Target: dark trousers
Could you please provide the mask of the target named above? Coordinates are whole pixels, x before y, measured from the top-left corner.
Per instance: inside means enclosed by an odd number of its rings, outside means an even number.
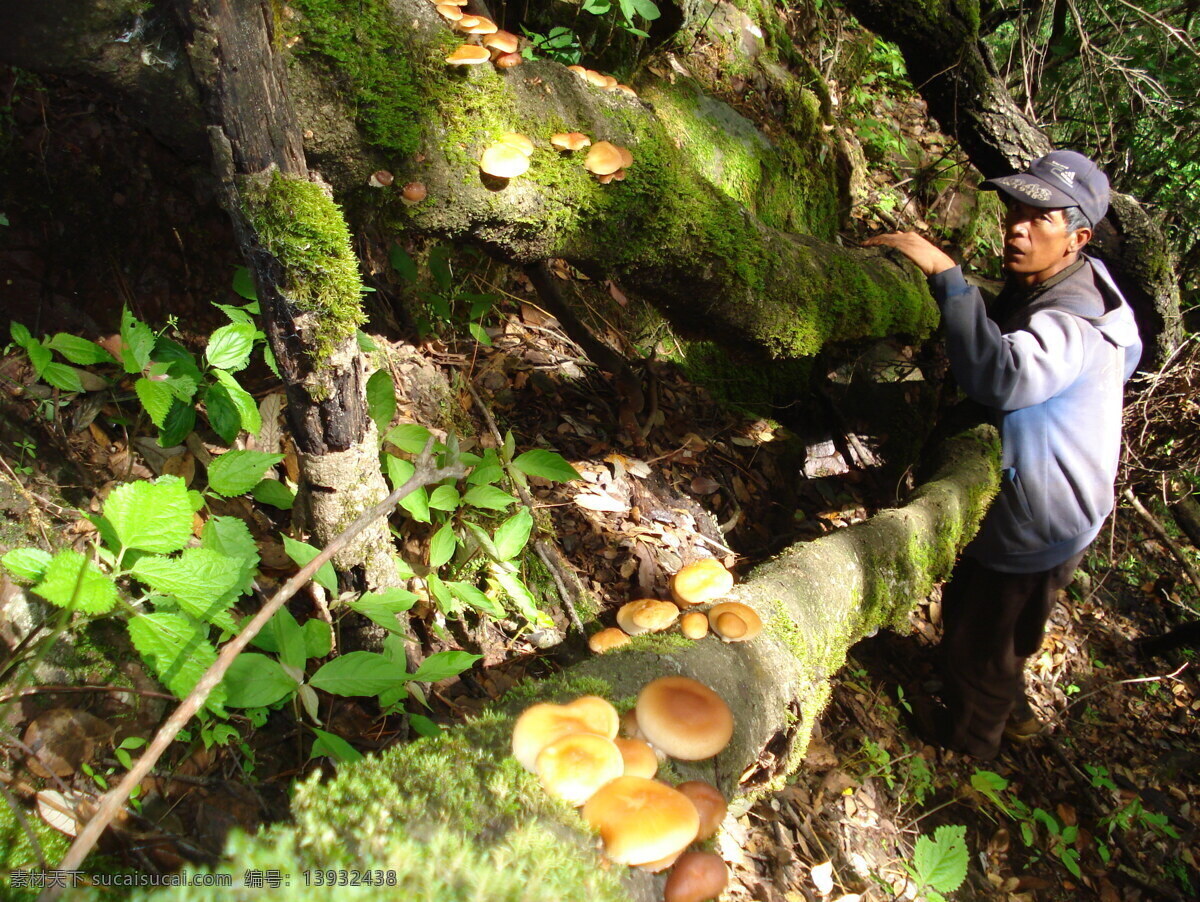
[[[946,745],[981,758],[992,758],[997,753],[1006,723],[1017,704],[1025,704],[1024,666],[1027,658],[1038,651],[1058,590],[1069,585],[1083,552],[1046,572],[1013,574],[993,570],[966,556],[959,561],[950,580],[943,589],[943,639],[939,650],[950,722]]]

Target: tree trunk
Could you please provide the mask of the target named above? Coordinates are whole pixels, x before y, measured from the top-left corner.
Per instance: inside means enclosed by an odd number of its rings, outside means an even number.
[[[1053,148],[1048,136],[1018,107],[998,73],[989,51],[979,37],[979,0],[953,0],[944,4],[931,4],[918,0],[847,0],[846,6],[864,26],[900,47],[912,80],[943,129],[957,140],[974,164],[987,178],[1018,171]],[[1166,361],[1182,339],[1179,290],[1171,252],[1162,231],[1136,199],[1114,192],[1108,219],[1113,228],[1099,227],[1092,247],[1105,261],[1136,312],[1146,347],[1142,365],[1156,368]]]

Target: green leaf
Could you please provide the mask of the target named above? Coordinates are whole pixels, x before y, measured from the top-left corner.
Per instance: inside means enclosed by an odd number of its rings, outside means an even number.
[[[117,590],[114,582],[90,560],[80,553],[72,550],[64,550],[57,553],[47,565],[40,582],[34,586],[33,591],[56,606],[91,614],[106,613],[115,607],[117,599]]]
[[[498,527],[493,537],[493,541],[500,561],[507,561],[519,554],[527,544],[533,525],[533,519],[528,509],[522,508]]]
[[[379,654],[363,651],[355,651],[337,657],[323,665],[308,681],[311,686],[339,696],[370,696],[379,694],[404,679],[403,669]]]
[[[55,335],[46,343],[48,347],[59,353],[70,362],[77,365],[86,366],[103,363],[114,363],[115,359],[110,353],[97,343],[68,333],[60,332]]]
[[[966,876],[968,860],[968,852],[965,840],[965,827],[961,825],[943,825],[936,830],[932,840],[926,836],[919,837],[915,845],[912,862],[920,882],[941,892],[952,892],[962,884]]]
[[[302,673],[307,656],[303,630],[292,614],[285,607],[281,607],[271,619],[264,630],[271,633],[281,664]]]
[[[452,274],[449,262],[449,249],[442,245],[436,245],[430,250],[428,259],[429,271],[435,283],[442,292],[448,291],[452,283]]]
[[[251,494],[254,499],[262,503],[267,504],[282,510],[291,510],[295,500],[295,493],[287,486],[278,479],[264,478],[253,487]]]
[[[226,497],[234,497],[248,492],[261,481],[266,470],[283,460],[284,454],[272,454],[250,450],[233,450],[221,455],[213,460],[208,468],[209,486],[218,493]]]
[[[450,615],[457,614],[459,609],[454,596],[435,572],[431,572],[426,575],[425,581],[429,593],[444,613]]]
[[[366,395],[369,414],[374,422],[379,433],[385,434],[397,409],[394,383],[391,375],[386,369],[380,369],[371,375],[366,386]]]
[[[446,581],[445,585],[459,601],[495,618],[502,618],[505,613],[503,606],[472,584],[462,581]]]
[[[435,488],[429,495],[428,506],[433,509],[444,511],[452,511],[457,509],[461,500],[459,493],[453,486],[442,485]]]
[[[39,377],[40,377],[43,371],[52,362],[52,352],[39,341],[31,338],[24,347],[30,359],[31,364]]]
[[[203,674],[216,661],[217,653],[207,639],[207,628],[179,614],[161,612],[134,616],[128,623],[129,634],[134,646],[151,667],[161,681],[179,698],[185,698]],[[226,690],[223,684],[219,684],[208,696],[204,705],[220,717],[226,716],[223,708]]]
[[[411,285],[417,281],[417,265],[413,259],[403,247],[394,244],[389,252],[389,260],[399,276]]]
[[[254,303],[243,306],[228,305],[214,302],[214,306],[226,314],[226,315],[232,323],[253,323],[253,314],[258,312],[258,304]]]
[[[367,353],[378,350],[378,346],[372,337],[360,329],[356,329],[356,342],[360,351]],[[367,288],[363,288],[363,292],[374,291],[374,289]]]
[[[367,593],[349,603],[349,607],[377,624],[394,633],[401,633],[403,628],[395,616],[411,609],[419,598],[415,593],[396,587],[377,593]]]
[[[171,447],[181,445],[195,427],[196,413],[194,407],[189,403],[176,401],[167,416],[159,435],[158,441],[161,447]]]
[[[149,326],[136,319],[127,308],[123,308],[120,332],[123,343],[121,354],[122,364],[128,374],[140,374],[149,363],[156,340],[154,333]]]
[[[468,653],[464,651],[455,650],[435,653],[423,661],[416,672],[407,678],[411,681],[418,682],[435,682],[455,676],[472,667],[475,662],[482,659],[482,655]]]
[[[186,378],[194,385],[198,384],[202,379],[202,373],[195,358],[189,350],[177,342],[164,336],[159,336],[155,342],[152,353],[152,359],[157,362],[168,364],[168,371],[172,376]]]
[[[468,326],[468,331],[475,340],[486,347],[491,347],[493,343],[483,326],[475,322],[471,322]]]
[[[309,760],[320,757],[328,757],[340,764],[347,764],[363,760],[364,756],[342,737],[316,728],[312,728],[317,737],[310,750]]]
[[[242,425],[240,412],[225,386],[218,382],[207,386],[204,392],[204,403],[209,422],[215,432],[228,444],[233,444]]]
[[[387,441],[395,445],[404,451],[414,454],[419,454],[423,450],[431,435],[430,431],[425,427],[418,424],[399,424],[388,431],[385,437]],[[435,442],[435,451],[438,447]]]
[[[651,21],[658,19],[661,14],[657,5],[651,0],[632,0],[632,4],[636,12],[645,19]]]
[[[157,381],[144,377],[139,377],[135,383],[134,388],[140,402],[155,426],[162,430],[166,422],[167,417],[176,401],[176,397],[170,386],[163,381]]]
[[[186,485],[180,477],[164,476],[155,482],[137,481],[119,485],[110,494],[104,504],[103,514],[118,538],[122,547],[160,554],[168,554],[184,548],[192,538],[193,513]]]
[[[240,296],[248,300],[254,301],[257,300],[257,293],[253,278],[248,268],[244,266],[236,266],[232,282],[232,289]]]
[[[502,511],[518,501],[515,497],[492,485],[476,485],[468,490],[463,497],[464,503],[482,509]]]
[[[299,567],[304,567],[319,554],[320,550],[309,544],[291,538],[286,535],[282,537],[286,553]],[[336,595],[338,591],[337,578],[331,561],[326,561],[317,571],[314,577],[316,582],[328,591]]]
[[[423,737],[431,738],[435,738],[441,735],[443,731],[439,725],[426,716],[418,714],[409,714],[409,722],[414,732]]]
[[[318,658],[328,656],[332,650],[332,626],[323,620],[313,618],[306,621],[302,626],[305,654],[307,658]]]
[[[512,463],[515,468],[527,475],[540,477],[546,479],[565,482],[580,479],[580,475],[559,453],[541,449],[533,449],[517,456]]]
[[[221,369],[217,369],[212,372],[218,381],[226,390],[230,401],[237,410],[239,415],[241,427],[256,437],[262,427],[261,418],[257,404],[252,396],[240,385],[232,374]]]
[[[232,323],[215,330],[210,336],[205,351],[205,356],[209,364],[215,368],[233,372],[239,371],[248,365],[256,330],[252,323]]]
[[[428,493],[424,487],[418,487],[400,500],[399,506],[407,511],[417,522],[430,522],[428,499]],[[385,458],[385,464],[389,479],[394,489],[402,485],[409,480],[415,471],[414,465],[410,462],[388,454]]]
[[[446,523],[431,537],[429,556],[429,566],[435,569],[440,567],[452,559],[457,548],[458,542],[451,523]]]
[[[234,600],[235,590],[244,575],[238,561],[209,548],[186,548],[178,558],[147,556],[138,560],[129,571],[156,591],[175,597],[182,609],[197,619],[212,623],[230,632],[236,632],[236,627],[227,610]]]
[[[28,345],[34,341],[32,335],[27,327],[14,320],[10,322],[10,334],[14,343],[23,348],[27,348]]]
[[[0,557],[0,561],[13,579],[19,582],[33,583],[42,579],[52,558],[51,554],[43,550],[35,548],[17,548]]]
[[[251,652],[242,652],[232,663],[222,682],[226,694],[225,705],[236,708],[264,707],[275,703],[297,691],[299,684],[285,672],[279,662],[265,655]]]
[[[55,362],[46,364],[41,370],[40,377],[49,385],[64,391],[80,393],[85,391],[80,371],[67,365]]]
[[[498,463],[490,462],[485,459],[483,463],[475,467],[466,479],[467,485],[487,485],[498,482],[504,477],[504,471]]]
[[[503,589],[525,619],[533,625],[548,628],[553,626],[553,621],[548,615],[537,609],[536,599],[517,575],[494,567],[492,577]]]

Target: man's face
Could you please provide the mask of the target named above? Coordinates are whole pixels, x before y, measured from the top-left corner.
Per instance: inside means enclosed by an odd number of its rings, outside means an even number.
[[[1006,213],[1003,260],[1006,271],[1014,276],[1018,283],[1027,286],[1039,284],[1071,264],[1092,233],[1088,229],[1069,230],[1063,209],[1037,208],[1006,196]]]

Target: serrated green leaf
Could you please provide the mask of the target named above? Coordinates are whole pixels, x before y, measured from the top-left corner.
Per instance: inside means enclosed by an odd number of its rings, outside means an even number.
[[[300,567],[304,567],[319,554],[320,550],[309,544],[291,538],[285,535],[282,538],[286,554]],[[337,579],[335,571],[331,561],[326,561],[317,571],[314,577],[315,581],[328,591],[336,595],[338,591]]]
[[[155,342],[152,353],[152,360],[168,364],[168,371],[171,376],[182,377],[189,380],[194,384],[198,384],[202,379],[202,373],[193,354],[186,348],[177,342],[164,336],[159,336]]]
[[[121,360],[126,372],[130,374],[140,374],[149,363],[156,340],[153,330],[147,325],[136,319],[127,308],[123,308],[120,332],[122,340]]]
[[[207,385],[203,394],[205,409],[211,427],[226,443],[232,444],[237,437],[242,425],[239,409],[230,396],[227,388],[219,382]]]
[[[251,494],[254,499],[262,503],[267,504],[282,510],[291,510],[295,500],[295,493],[281,481],[276,479],[265,478],[253,486]]]
[[[263,475],[267,469],[283,460],[284,455],[248,450],[233,450],[221,455],[212,461],[208,468],[209,488],[226,497],[234,497],[248,492],[263,479]]]
[[[213,516],[205,522],[201,535],[201,547],[208,548],[225,555],[233,561],[238,561],[240,578],[234,585],[240,595],[249,594],[252,590],[254,577],[260,561],[260,556],[257,545],[245,521],[235,516]]]
[[[216,330],[210,335],[205,351],[206,360],[214,368],[234,372],[241,370],[248,365],[256,330],[252,323],[231,323]]]
[[[319,668],[309,681],[313,687],[340,696],[370,696],[379,694],[405,678],[404,670],[380,654],[363,651],[354,651],[335,658]]]
[[[3,555],[0,561],[13,579],[18,582],[33,583],[42,579],[52,558],[51,554],[41,549],[33,548],[17,548]]]
[[[162,381],[155,381],[145,377],[139,377],[135,383],[134,388],[139,400],[150,418],[153,424],[161,430],[164,426],[168,415],[176,400],[175,395],[167,384]]]
[[[183,548],[192,537],[193,513],[186,486],[181,478],[165,475],[155,482],[139,481],[121,484],[111,492],[104,505],[103,514],[115,533],[122,547],[160,554],[168,554]]]
[[[208,668],[216,661],[217,652],[208,641],[206,628],[179,614],[159,612],[139,615],[130,619],[128,626],[129,634],[134,646],[159,678],[179,699],[185,698]],[[208,696],[204,706],[219,716],[224,717],[225,686],[220,683]]]
[[[503,606],[472,584],[461,581],[446,581],[445,585],[459,601],[495,618],[502,618],[505,613]]]
[[[389,252],[389,260],[399,276],[411,285],[417,281],[417,266],[415,262],[405,249],[394,243]]]
[[[253,319],[251,313],[245,307],[241,306],[223,304],[214,302],[215,307],[225,313],[232,323],[253,323]]]
[[[475,662],[482,659],[482,655],[468,653],[464,651],[454,650],[435,653],[423,661],[417,670],[408,679],[415,682],[435,682],[455,676],[472,667]]]
[[[567,482],[581,478],[580,474],[558,453],[542,449],[533,449],[517,456],[512,462],[513,467],[527,475],[558,481]]]
[[[231,403],[236,407],[240,419],[241,427],[251,434],[257,436],[262,426],[261,417],[257,404],[252,396],[237,381],[232,374],[223,370],[215,369],[214,375],[220,384],[225,388]]]
[[[532,516],[527,509],[522,508],[498,527],[493,537],[493,541],[500,561],[510,560],[522,551],[528,542],[533,524]]]
[[[463,503],[482,509],[500,511],[504,510],[518,501],[515,497],[492,485],[475,485],[467,491],[463,497]]]
[[[933,839],[926,836],[919,837],[915,845],[912,862],[920,882],[941,892],[953,892],[965,881],[968,862],[968,852],[965,840],[965,827],[961,825],[943,825],[936,830]]]
[[[313,727],[316,738],[310,750],[309,760],[320,757],[328,757],[340,764],[347,764],[363,760],[364,756],[342,737]]]
[[[47,384],[63,391],[79,393],[85,391],[84,387],[81,372],[73,367],[55,362],[49,362],[41,369],[40,376]]]
[[[171,408],[161,429],[158,441],[161,447],[172,447],[182,444],[187,437],[195,427],[196,413],[194,407],[189,403],[184,403],[177,400]]]
[[[253,277],[248,268],[244,266],[236,266],[232,281],[232,289],[240,296],[248,300],[255,301],[257,297],[256,287],[254,283]]]
[[[265,655],[252,652],[243,652],[234,659],[221,684],[225,690],[225,705],[236,708],[262,707],[276,703],[297,691],[299,684],[285,672],[279,662]]]
[[[10,322],[10,334],[14,343],[25,349],[33,340],[32,335],[27,327],[14,320]]]
[[[41,580],[34,586],[33,591],[56,606],[89,614],[106,613],[116,606],[117,590],[114,582],[90,560],[80,553],[71,550],[57,552],[47,565]]]
[[[307,658],[318,658],[328,656],[332,650],[332,628],[328,622],[314,618],[306,621],[302,626],[305,654]]]
[[[387,370],[381,369],[371,375],[366,386],[366,395],[369,414],[374,422],[380,435],[386,432],[396,412],[397,408],[394,383],[391,374]]]
[[[182,609],[197,619],[214,624],[233,633],[237,630],[227,610],[234,600],[235,590],[243,577],[240,562],[210,548],[185,548],[178,558],[149,556],[139,559],[130,570],[133,575],[156,591],[172,596],[178,601]]]
[[[58,352],[71,363],[82,366],[116,362],[110,353],[97,343],[68,333],[60,332],[52,337],[46,346]]]
[[[425,427],[418,424],[400,424],[387,431],[386,440],[409,453],[418,454],[423,450],[431,435],[430,431]],[[438,446],[435,442],[435,451]]]
[[[429,556],[429,566],[435,569],[443,565],[453,558],[458,545],[458,541],[451,523],[446,523],[431,537]]]

